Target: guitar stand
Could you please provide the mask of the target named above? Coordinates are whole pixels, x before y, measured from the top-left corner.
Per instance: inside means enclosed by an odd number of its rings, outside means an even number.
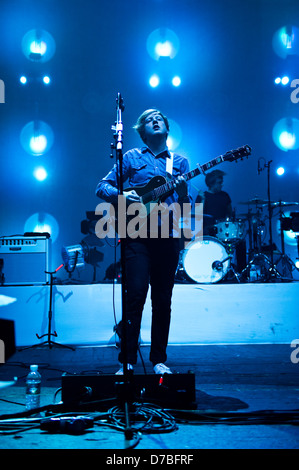
[[[74,351],[75,349],[70,346],[61,344],[53,341],[51,339],[52,336],[56,337],[58,336],[56,331],[55,330],[53,334],[51,331],[52,327],[52,310],[53,288],[53,276],[62,266],[63,268],[63,264],[62,264],[53,272],[45,272],[45,273],[50,275],[50,292],[49,299],[48,322],[48,331],[46,334],[39,336],[36,332],[36,335],[38,339],[42,339],[43,337],[47,337],[47,340],[43,342],[27,347],[19,349],[22,351],[27,349],[36,348],[48,345],[50,350],[53,346],[57,347],[70,349]]]

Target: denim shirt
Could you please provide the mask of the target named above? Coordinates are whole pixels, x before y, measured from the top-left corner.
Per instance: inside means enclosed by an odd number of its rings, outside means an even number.
[[[152,177],[159,175],[167,179],[166,168],[166,160],[170,155],[168,149],[156,156],[151,151],[147,146],[142,148],[135,148],[128,151],[123,155],[123,178],[124,188],[127,181],[130,187],[146,185]],[[117,203],[118,189],[117,164],[111,170],[98,184],[96,190],[96,195],[106,201],[112,203]],[[172,177],[173,179],[189,171],[189,162],[186,158],[173,153],[173,164]],[[180,202],[177,193],[174,192],[164,200],[169,205],[174,202]],[[189,195],[183,202],[191,202],[191,198]],[[190,192],[188,183],[188,193]]]

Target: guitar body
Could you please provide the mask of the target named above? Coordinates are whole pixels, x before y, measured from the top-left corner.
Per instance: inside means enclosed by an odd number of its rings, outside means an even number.
[[[141,201],[143,208],[139,213],[139,217],[143,217],[146,218],[152,211],[155,206],[159,205],[159,209],[163,209],[161,204],[175,189],[176,180],[171,180],[167,181],[163,176],[158,175],[154,177],[146,184],[142,186],[136,186],[124,189],[124,192],[126,192],[134,190],[141,199]],[[199,165],[196,169],[190,171],[182,175],[186,182],[198,175],[203,174],[215,166],[223,162],[228,161],[232,162],[247,157],[251,154],[251,147],[246,145],[237,149],[226,152],[226,154],[219,156],[203,165]]]
[[[147,194],[152,193],[153,190],[165,184],[166,183],[166,179],[162,176],[159,175],[152,178],[151,179],[148,183],[142,186],[136,186],[124,189],[124,192],[129,192],[127,191],[135,190],[139,197],[141,197],[141,198]],[[151,199],[153,203],[154,201],[155,200]],[[145,204],[148,201],[144,201]]]

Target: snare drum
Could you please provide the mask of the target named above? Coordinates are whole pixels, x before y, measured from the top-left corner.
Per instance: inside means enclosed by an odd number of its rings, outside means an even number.
[[[229,243],[236,242],[244,238],[245,230],[245,224],[242,219],[234,220],[227,218],[228,219],[216,221],[215,228],[216,231],[215,236],[221,241],[225,243]]]
[[[182,255],[182,263],[184,271],[190,279],[198,283],[208,284],[209,283],[215,283],[221,280],[228,272],[230,265],[230,258],[224,244],[212,237],[207,236],[200,240],[190,242],[187,246]]]

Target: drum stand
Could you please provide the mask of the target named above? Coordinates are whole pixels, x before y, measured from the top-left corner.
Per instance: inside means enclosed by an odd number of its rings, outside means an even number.
[[[276,265],[281,262],[282,266],[282,274],[285,280],[287,277],[288,272],[292,272],[295,269],[297,269],[296,265],[293,262],[285,253],[284,235],[284,231],[285,229],[283,225],[283,222],[285,218],[285,216],[282,209],[282,204],[280,200],[279,204],[279,208],[280,208],[279,212],[280,228],[281,250],[281,252],[280,256],[276,262]],[[291,279],[288,280],[293,280],[293,277],[291,273]],[[298,254],[299,252],[299,243],[298,245]],[[297,236],[297,240],[298,242],[298,238]]]
[[[232,263],[233,254],[232,254],[235,250],[235,246],[232,244],[228,244],[227,247],[228,257],[221,261],[222,268],[223,267],[223,263],[228,260],[229,260],[229,266],[228,271],[225,276],[225,278],[228,282],[230,274],[236,279],[238,283],[241,283],[241,276],[235,269],[233,264]],[[219,263],[221,262],[216,262]]]
[[[272,224],[272,214],[273,210],[271,205],[270,188],[270,166],[273,160],[271,160],[265,163],[263,168],[259,168],[259,174],[263,169],[267,168],[267,193],[268,199],[267,203],[268,207],[269,225],[270,261],[267,256],[260,252],[254,253],[253,257],[246,266],[241,273],[242,277],[245,274],[248,280],[248,272],[249,274],[249,282],[252,281],[272,282],[278,279],[282,281],[282,277],[274,265],[273,254]],[[250,272],[253,266],[259,266],[261,270],[260,274],[257,272],[253,278],[254,279],[250,279]],[[256,236],[258,241],[258,245],[259,251],[261,248],[261,240],[259,231],[257,230]]]

